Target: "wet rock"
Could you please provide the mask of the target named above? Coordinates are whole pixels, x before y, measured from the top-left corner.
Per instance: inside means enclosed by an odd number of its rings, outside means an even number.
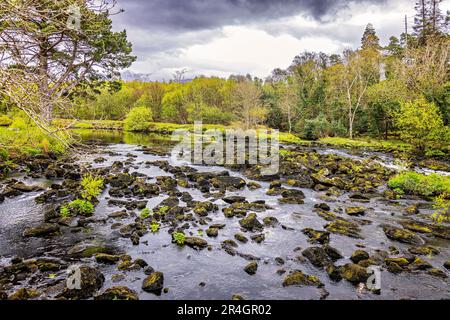
[[[246,202],[246,198],[241,196],[228,196],[230,197],[225,197],[224,196],[223,201],[229,204],[238,203],[236,202],[242,203]]]
[[[58,224],[62,226],[73,228],[78,226],[78,218],[74,217],[63,217],[58,220]]]
[[[38,291],[34,289],[20,288],[22,289],[19,289],[8,297],[7,300],[28,300],[33,299],[38,297],[39,295]]]
[[[60,228],[57,224],[53,224],[45,223],[36,227],[28,228],[24,230],[23,235],[25,237],[45,237],[54,235],[58,233],[60,229]]]
[[[419,221],[411,220],[407,220],[409,221],[401,221],[400,223],[404,228],[414,232],[427,234],[429,233],[433,233],[433,226]]]
[[[100,295],[95,297],[94,299],[97,300],[126,300],[128,301],[139,300],[138,294],[134,291],[128,288],[129,287],[120,286],[116,286],[108,289],[103,293]]]
[[[431,246],[419,246],[415,247],[412,247],[407,250],[412,254],[419,255],[431,256],[432,255],[437,255],[440,253],[439,250]]]
[[[186,237],[185,240],[185,244],[190,247],[196,249],[203,249],[207,247],[208,245],[207,241],[203,239],[196,237]]]
[[[258,268],[258,264],[256,262],[252,262],[248,264],[244,269],[244,271],[250,275],[252,275],[256,274]]]
[[[65,288],[63,293],[59,296],[69,299],[86,299],[90,298],[102,287],[105,280],[104,276],[101,272],[94,268],[87,266],[82,266],[77,269],[76,268],[70,276],[69,274],[68,282],[73,276],[73,285],[76,285],[77,279],[77,273],[79,276],[79,283],[80,287],[77,289],[72,289],[71,286]]]
[[[326,271],[331,280],[334,281],[338,282],[342,280],[341,269],[341,267],[337,267],[334,265],[331,264],[326,267]]]
[[[209,201],[207,202],[197,202],[195,203],[194,212],[196,214],[199,216],[204,217],[208,215],[208,213],[219,210],[218,209],[218,206]]]
[[[114,212],[108,215],[108,218],[117,219],[124,219],[130,216],[129,215],[127,212],[128,211],[116,211],[118,212]]]
[[[250,182],[246,184],[248,185],[246,186],[250,189],[248,190],[256,190],[261,188],[261,185],[255,182]]]
[[[115,264],[120,260],[120,256],[114,255],[112,255],[101,253],[95,255],[95,258],[98,263],[109,264]]]
[[[206,233],[209,238],[210,237],[217,237],[218,235],[218,228],[211,228],[211,227],[206,230]]]
[[[157,295],[161,294],[161,292],[164,286],[164,276],[162,272],[154,272],[148,276],[143,282],[142,287],[143,290],[147,292],[157,294]]]
[[[387,270],[390,272],[394,274],[399,274],[405,270],[401,267],[401,266],[394,262],[391,262],[387,264]]]
[[[252,231],[257,230],[262,230],[263,226],[259,220],[258,221],[256,213],[250,213],[250,214],[241,220],[239,222],[242,228]]]
[[[111,281],[114,283],[120,282],[126,279],[125,275],[121,274],[115,274],[111,277]]]
[[[263,221],[264,225],[270,227],[274,227],[278,225],[279,223],[278,219],[274,217],[268,216],[263,219]]]
[[[370,256],[369,255],[366,251],[362,250],[356,250],[352,255],[350,258],[350,259],[353,263],[358,264],[360,261],[369,259]]]
[[[341,274],[342,278],[354,284],[362,283],[366,282],[370,275],[368,274],[366,269],[355,264],[350,264],[345,265],[341,267]]]
[[[418,257],[416,257],[416,259],[407,267],[411,270],[428,270],[433,268],[433,266],[428,262]]]
[[[304,194],[301,190],[292,189],[288,189],[281,192],[282,199],[279,200],[280,203],[293,204],[304,204],[305,195]]]
[[[243,296],[235,294],[235,295],[232,296],[231,300],[236,301],[238,301],[245,300]]]
[[[397,228],[392,226],[385,225],[383,228],[384,232],[389,239],[397,241],[408,244],[419,245],[424,244],[424,240],[411,231],[404,229]]]
[[[139,245],[140,241],[140,237],[138,233],[137,232],[133,232],[130,237],[130,239],[133,245],[135,246]]]
[[[309,242],[312,243],[326,244],[329,243],[330,239],[330,233],[328,232],[316,230],[309,228],[307,228],[302,230],[303,233],[309,237]]]
[[[113,250],[105,246],[98,243],[92,242],[86,241],[88,242],[82,242],[75,245],[68,250],[67,253],[70,256],[80,258],[88,258],[100,253],[111,254]]]
[[[448,277],[446,273],[445,272],[441,270],[436,268],[432,268],[427,271],[427,275],[428,273],[429,275],[443,279],[447,279]]]
[[[121,173],[109,179],[109,181],[108,181],[111,187],[114,188],[124,189],[130,186],[135,180],[136,179],[129,174]]]
[[[414,204],[414,205],[409,206],[405,209],[405,213],[408,215],[415,215],[419,214],[419,211],[418,204]]]
[[[324,285],[323,284],[318,278],[314,276],[306,275],[301,271],[297,270],[292,272],[287,276],[286,276],[283,282],[283,287],[294,286],[312,286],[321,287]]]
[[[212,185],[217,189],[241,189],[245,187],[246,186],[246,182],[242,178],[229,176],[221,176],[211,179],[211,181]]]
[[[357,224],[343,219],[338,218],[338,219],[327,225],[325,227],[326,230],[332,233],[334,233],[347,236],[353,238],[361,239],[362,237],[360,234],[361,230]]]
[[[314,208],[319,209],[326,211],[330,211],[330,206],[328,204],[324,203],[322,203],[314,205]]]
[[[319,247],[312,247],[305,249],[302,253],[302,255],[310,261],[314,266],[319,267],[324,267],[332,262],[323,248]]]
[[[248,240],[243,234],[239,233],[235,234],[234,238],[239,241],[243,243],[247,243],[248,241]]]
[[[367,196],[361,193],[355,193],[351,195],[350,194],[349,199],[356,200],[359,202],[370,202],[370,197]]]
[[[32,192],[40,191],[44,190],[41,186],[26,185],[22,182],[18,182],[12,185],[11,186],[12,189],[17,190],[21,192],[27,193]]]
[[[448,270],[450,270],[450,260],[449,260],[444,263],[444,267]]]
[[[346,213],[351,216],[360,216],[365,214],[366,208],[364,207],[349,207],[345,209]]]
[[[257,243],[262,243],[265,239],[265,235],[263,234],[259,234],[255,235],[252,235],[251,237],[252,241],[256,242]]]

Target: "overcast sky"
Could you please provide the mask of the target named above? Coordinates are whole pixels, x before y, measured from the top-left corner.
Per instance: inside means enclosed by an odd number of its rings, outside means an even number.
[[[274,68],[287,68],[295,56],[304,51],[320,51],[328,53],[339,53],[346,48],[358,48],[365,27],[369,22],[373,24],[383,44],[387,43],[391,35],[399,35],[404,29],[404,15],[409,14],[411,24],[413,20],[415,0],[223,0],[118,0],[118,7],[125,9],[124,13],[114,16],[114,29],[119,30],[126,29],[138,59],[129,70],[136,73],[151,74],[152,80],[169,80],[175,71],[186,68],[189,72],[188,79],[198,75],[227,77],[231,74],[251,74],[265,79]],[[449,9],[449,1],[441,9]]]

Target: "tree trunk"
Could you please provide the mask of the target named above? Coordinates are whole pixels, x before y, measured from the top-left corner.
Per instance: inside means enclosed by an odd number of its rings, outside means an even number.
[[[352,139],[353,139],[353,123],[352,110],[350,106],[349,111],[349,138]]]

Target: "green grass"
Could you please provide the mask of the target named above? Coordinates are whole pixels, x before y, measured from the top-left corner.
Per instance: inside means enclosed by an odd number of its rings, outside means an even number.
[[[428,197],[434,196],[438,196],[443,194],[450,195],[450,177],[443,176],[436,174],[425,175],[414,172],[404,172],[397,175],[389,180],[388,185],[391,189],[395,190],[397,193],[404,194],[416,195]]]
[[[61,128],[77,129],[106,130],[123,130],[124,125],[123,121],[107,120],[80,120],[60,119],[56,119],[52,122],[54,126]]]
[[[334,146],[338,146],[346,148],[364,148],[381,150],[394,151],[394,150],[403,151],[407,152],[412,150],[412,146],[408,144],[401,141],[395,140],[379,140],[371,138],[365,138],[353,139],[337,137],[331,137],[329,138],[324,138],[319,140],[320,145],[321,144]]]

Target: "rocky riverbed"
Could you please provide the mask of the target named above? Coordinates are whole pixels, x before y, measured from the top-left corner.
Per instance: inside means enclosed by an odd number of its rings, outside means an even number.
[[[449,299],[450,225],[434,225],[431,219],[432,203],[423,198],[400,197],[386,187],[386,182],[396,171],[379,155],[348,156],[347,152],[299,147],[289,147],[287,152],[282,152],[280,175],[269,177],[261,176],[258,166],[210,167],[182,163],[168,155],[171,146],[166,137],[138,138],[106,135],[89,135],[83,139],[91,140],[90,147],[69,159],[57,160],[42,156],[24,161],[20,170],[5,178],[0,185],[0,299],[320,299]],[[80,191],[80,181],[87,172],[105,178],[106,188],[94,203],[97,207],[92,217],[60,217],[59,210],[61,205],[76,198]],[[381,290],[367,288],[368,266],[378,266],[381,271]],[[72,289],[66,278],[76,265],[81,276],[81,290]],[[185,234],[182,243],[177,243],[174,234]],[[141,210],[150,208],[150,214],[143,216]]]

